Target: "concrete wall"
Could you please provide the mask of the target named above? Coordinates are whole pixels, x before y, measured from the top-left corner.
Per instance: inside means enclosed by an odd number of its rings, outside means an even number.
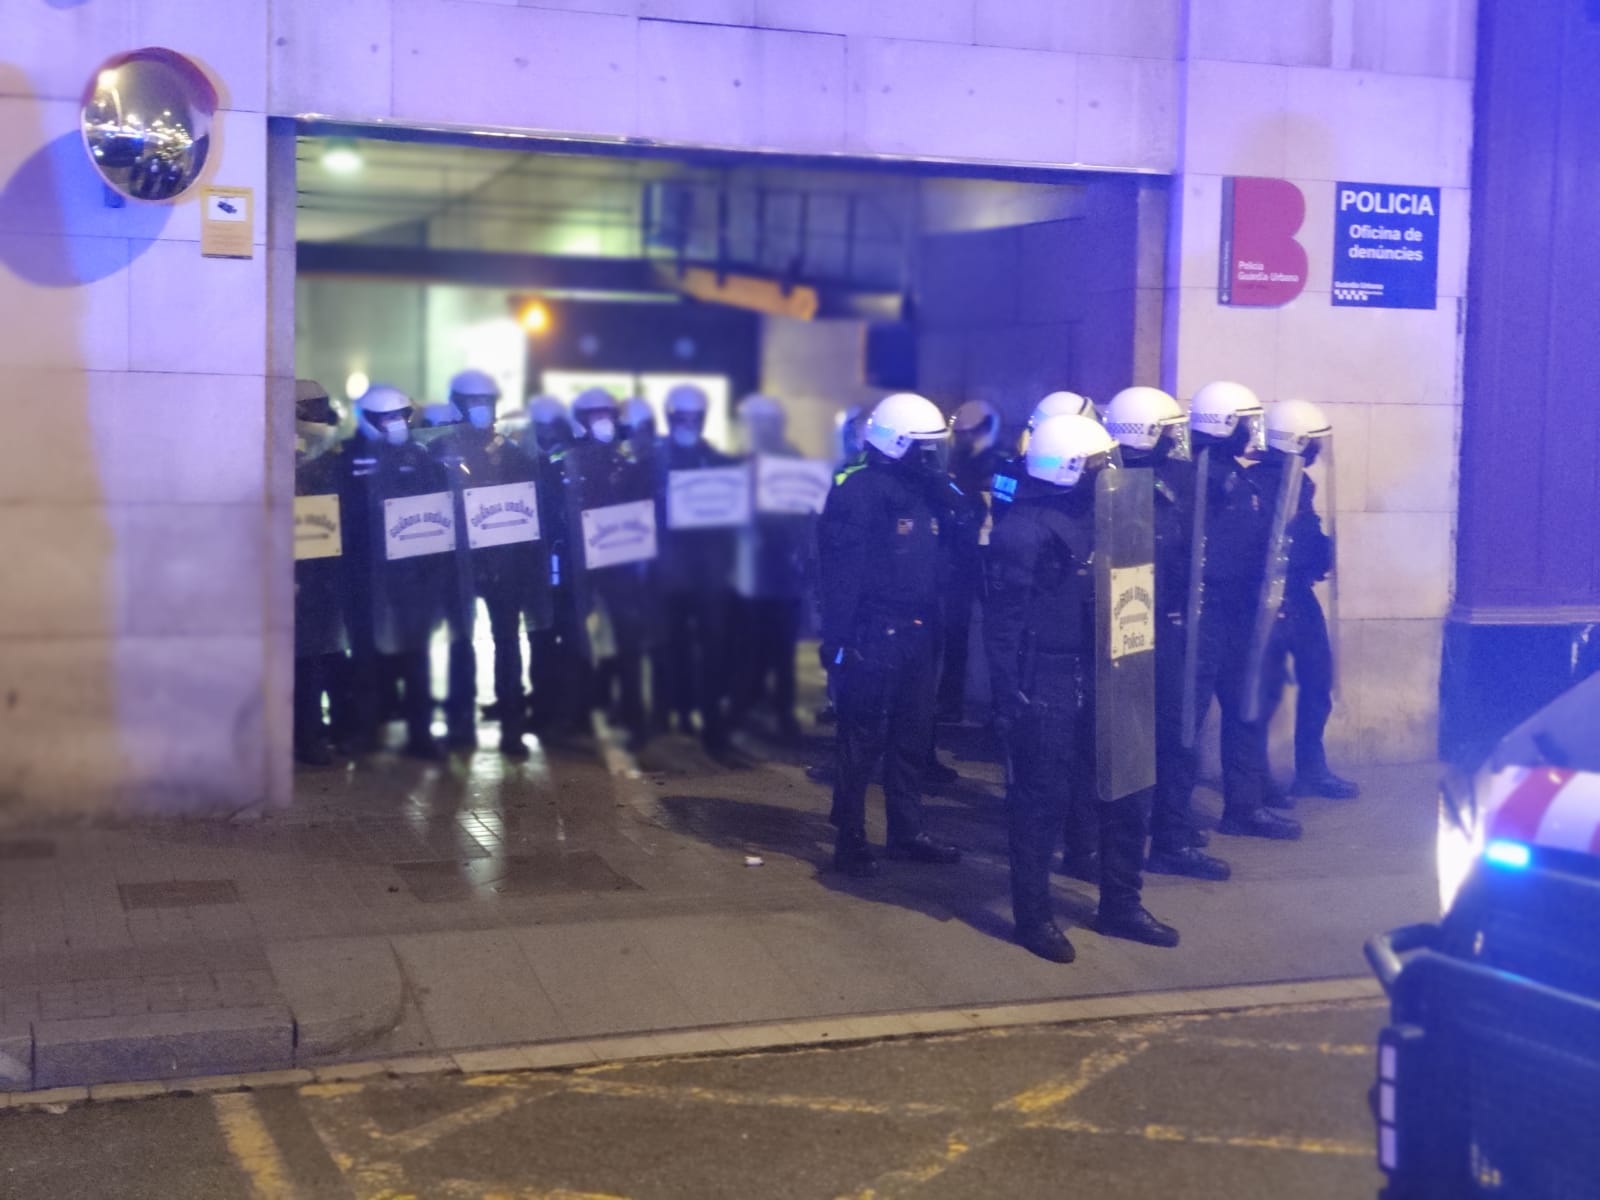
[[[1453,458],[1440,451],[1419,470],[1411,446],[1452,446],[1457,422],[1457,312],[1466,236],[1473,0],[590,0],[516,4],[454,0],[239,0],[220,9],[208,0],[7,0],[0,72],[0,394],[14,435],[0,444],[0,546],[9,582],[0,598],[0,801],[13,809],[147,805],[169,811],[233,808],[286,798],[286,459],[292,367],[292,157],[269,154],[266,115],[304,114],[820,153],[1177,171],[1165,369],[1184,392],[1213,375],[1237,376],[1269,395],[1300,391],[1339,403],[1351,676],[1340,736],[1372,757],[1416,757],[1428,750],[1438,638],[1452,573]],[[1310,214],[1313,290],[1282,311],[1220,310],[1213,297],[1220,177],[1233,172],[1284,175],[1309,187],[1341,177],[1445,186],[1445,301],[1435,313],[1352,313],[1326,304],[1328,212]],[[211,178],[258,188],[254,259],[202,260],[195,202],[108,210],[75,145],[76,99],[96,66],[112,53],[156,43],[193,55],[215,76],[224,97]]]
[[[0,400],[9,434],[0,441],[0,737],[0,813],[41,809],[238,807],[273,790],[269,749],[282,699],[266,670],[274,604],[265,564],[279,554],[267,508],[272,374],[286,365],[271,357],[268,270],[274,252],[266,200],[267,19],[264,5],[238,5],[225,22],[202,0],[67,3],[9,0],[0,37]],[[193,53],[217,74],[222,101],[207,178],[256,188],[253,259],[202,259],[197,200],[108,209],[77,132],[79,96],[98,64],[115,52],[155,43]]]
[[[1336,761],[1425,759],[1433,756],[1441,632],[1452,588],[1460,405],[1460,323],[1465,284],[1472,126],[1473,4],[1467,0],[1403,3],[1293,0],[1267,5],[1235,0],[1192,0],[1182,88],[1186,122],[1180,138],[1173,255],[1169,260],[1167,379],[1185,396],[1209,379],[1233,376],[1268,398],[1301,395],[1328,405],[1335,422],[1345,685],[1329,735]],[[1405,183],[1443,188],[1438,308],[1432,311],[1337,309],[1330,304],[1334,181]],[[1310,257],[1309,284],[1301,297],[1279,309],[1228,308],[1216,304],[1222,179],[1233,173],[1287,178],[1301,186],[1309,208],[1300,238]]]

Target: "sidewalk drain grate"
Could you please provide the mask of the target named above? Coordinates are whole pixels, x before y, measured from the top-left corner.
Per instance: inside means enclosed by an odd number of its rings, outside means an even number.
[[[415,899],[424,903],[447,902],[480,898],[544,896],[548,895],[642,890],[638,884],[613,869],[599,854],[589,851],[535,853],[488,859],[396,863],[393,867]]]
[[[233,880],[180,880],[148,883],[120,884],[118,888],[124,910],[129,911],[143,909],[182,908],[239,903],[239,896]]]
[[[54,842],[43,839],[19,839],[0,841],[0,861],[33,861],[51,859],[56,857],[57,848]]]

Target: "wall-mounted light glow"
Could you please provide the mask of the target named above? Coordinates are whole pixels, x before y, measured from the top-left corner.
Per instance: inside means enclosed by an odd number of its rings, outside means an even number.
[[[347,376],[344,389],[347,398],[353,401],[359,399],[370,388],[370,380],[364,372],[356,371]]]
[[[352,143],[340,141],[329,142],[323,153],[320,160],[323,167],[331,173],[345,175],[352,174],[362,169],[363,159]]]
[[[551,314],[548,308],[543,302],[535,300],[524,305],[519,314],[519,322],[524,330],[530,334],[539,335],[548,331],[551,325]]]

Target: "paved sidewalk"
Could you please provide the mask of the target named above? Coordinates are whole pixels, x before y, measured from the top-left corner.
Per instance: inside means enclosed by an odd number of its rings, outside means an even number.
[[[304,772],[293,810],[240,822],[147,822],[6,831],[0,838],[0,1091],[282,1068],[345,1059],[967,1006],[1361,974],[1360,942],[1373,931],[1431,913],[1432,768],[1394,768],[1364,774],[1368,797],[1354,804],[1303,803],[1307,840],[1295,846],[1214,839],[1236,876],[1220,885],[1151,877],[1148,904],[1183,930],[1181,948],[1164,952],[1075,932],[1080,961],[1063,969],[1011,945],[998,768],[962,760],[963,781],[930,800],[931,827],[969,849],[956,869],[889,863],[881,880],[854,884],[822,870],[830,847],[825,791],[804,777],[805,752],[744,771],[716,767],[680,738],[648,747],[636,778],[606,770],[603,749],[587,741],[508,765],[489,749],[440,769],[384,756],[361,768]],[[1061,914],[1076,924],[1093,912],[1093,889],[1060,880]]]

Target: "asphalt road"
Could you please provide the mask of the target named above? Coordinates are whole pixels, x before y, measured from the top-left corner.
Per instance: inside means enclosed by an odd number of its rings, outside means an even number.
[[[0,1114],[0,1196],[7,1200],[72,1197],[138,1200],[534,1200],[769,1198],[776,1200],[948,1200],[955,1197],[1180,1197],[1184,1200],[1310,1200],[1375,1196],[1378,1185],[1365,1100],[1381,1006],[1356,1003],[1042,1027],[778,1052],[632,1062],[566,1071],[416,1077],[80,1105],[62,1111],[10,1110]]]

